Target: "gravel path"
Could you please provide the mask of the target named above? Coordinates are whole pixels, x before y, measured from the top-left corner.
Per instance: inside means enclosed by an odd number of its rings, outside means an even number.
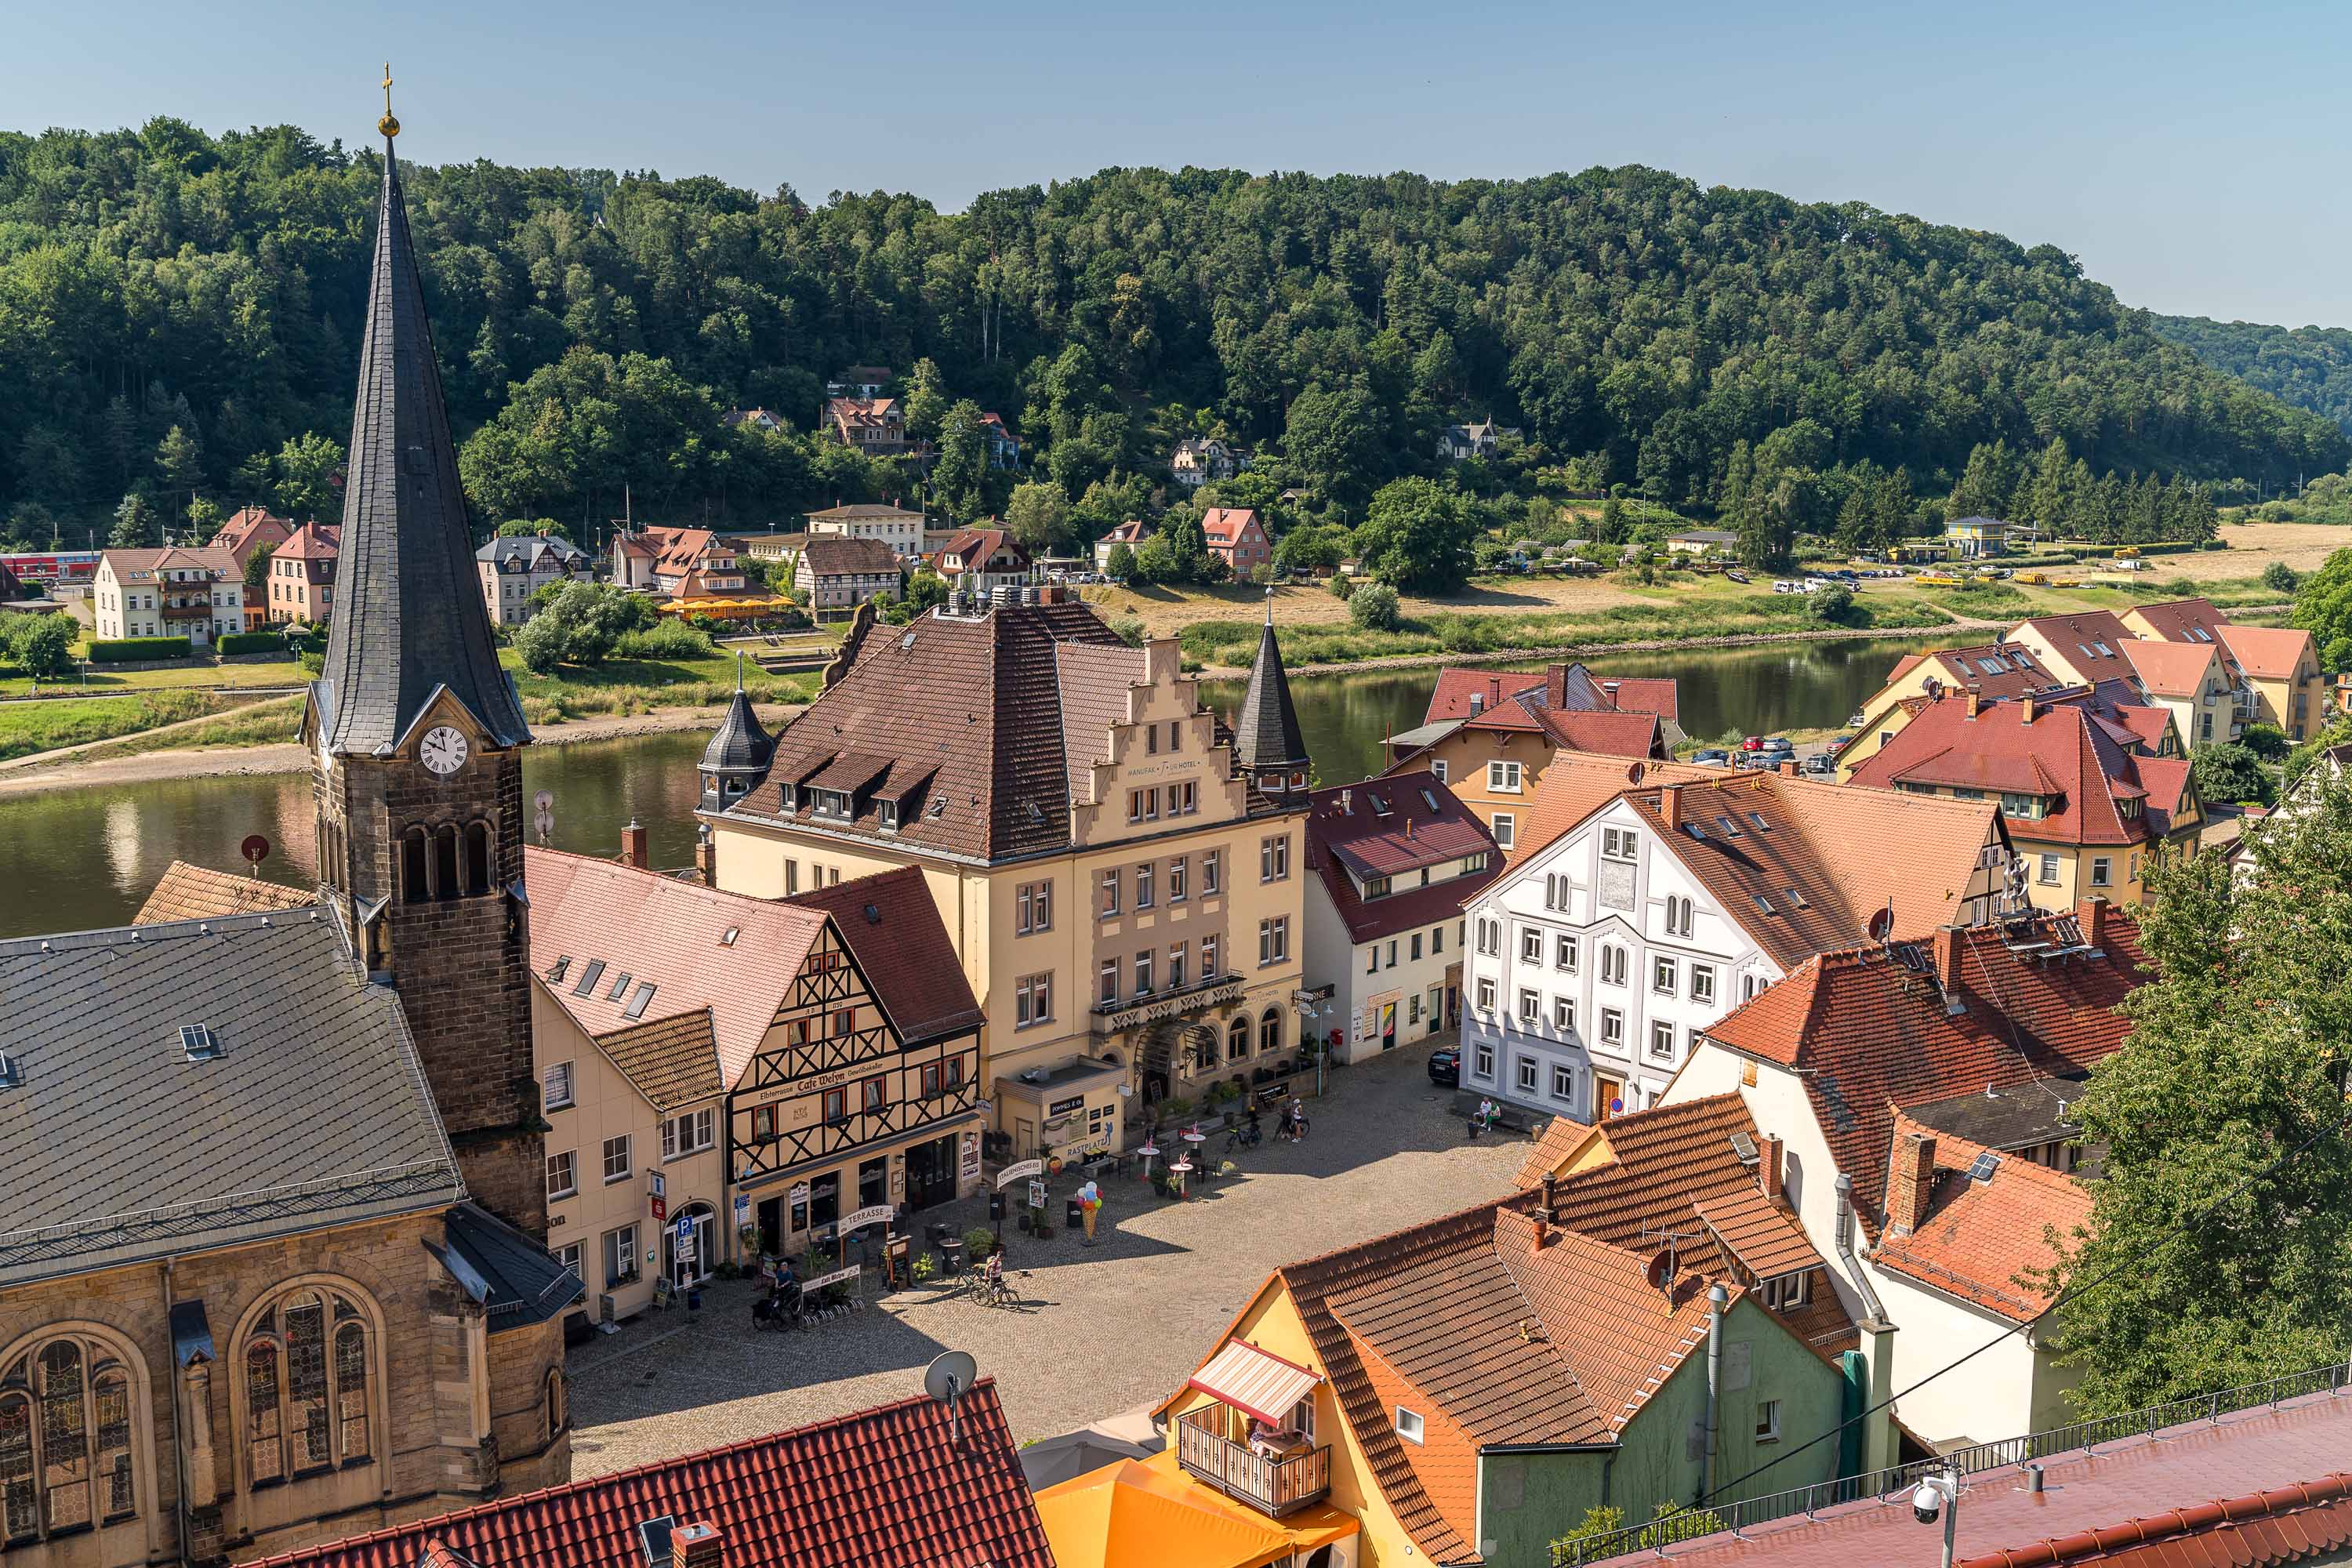
[[[1338,1071],[1332,1093],[1310,1106],[1311,1138],[1298,1146],[1266,1141],[1235,1156],[1242,1171],[1192,1203],[1165,1203],[1131,1177],[1106,1187],[1105,1226],[1092,1250],[1066,1230],[1043,1242],[1008,1238],[1017,1305],[991,1310],[927,1286],[868,1303],[863,1310],[787,1336],[751,1329],[751,1282],[723,1281],[707,1292],[702,1312],[648,1313],[572,1354],[574,1475],[582,1479],[870,1406],[914,1392],[927,1362],[947,1348],[968,1350],[997,1382],[1017,1441],[1051,1436],[1172,1393],[1271,1268],[1501,1194],[1527,1153],[1527,1139],[1504,1135],[1467,1144],[1449,1091],[1429,1084],[1419,1043],[1376,1062]],[[971,1204],[923,1215],[970,1222]],[[1054,1183],[1055,1223],[1075,1179]]]

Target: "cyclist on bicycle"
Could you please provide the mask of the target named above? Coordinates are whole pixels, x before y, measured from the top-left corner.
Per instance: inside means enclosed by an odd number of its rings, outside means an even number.
[[[985,1298],[994,1300],[1008,1293],[1003,1276],[1003,1255],[1001,1250],[991,1254],[985,1262],[982,1278],[982,1286]]]

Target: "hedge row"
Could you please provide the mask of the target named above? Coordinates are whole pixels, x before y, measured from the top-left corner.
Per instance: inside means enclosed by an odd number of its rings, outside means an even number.
[[[285,651],[289,645],[285,634],[277,632],[239,632],[221,635],[216,641],[217,651],[225,655]]]
[[[89,658],[94,663],[130,662],[167,659],[190,657],[194,649],[188,637],[152,637],[95,641],[90,644]]]

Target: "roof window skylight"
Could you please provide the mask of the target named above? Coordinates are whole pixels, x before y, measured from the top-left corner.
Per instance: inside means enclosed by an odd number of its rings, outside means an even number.
[[[182,1026],[179,1030],[180,1042],[188,1060],[193,1062],[215,1059],[225,1054],[221,1046],[207,1026],[202,1025]]]
[[[642,1018],[655,993],[656,987],[649,982],[639,986],[625,1011],[625,1017],[631,1020]]]
[[[602,959],[592,961],[571,993],[577,997],[583,997],[590,994],[607,966]]]

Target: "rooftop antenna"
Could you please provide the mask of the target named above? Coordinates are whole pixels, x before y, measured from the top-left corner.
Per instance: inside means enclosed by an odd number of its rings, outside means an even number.
[[[924,1391],[934,1401],[947,1405],[951,1413],[951,1446],[961,1447],[961,1424],[960,1401],[973,1384],[977,1375],[977,1361],[968,1352],[950,1349],[933,1359],[927,1368],[924,1376]]]

